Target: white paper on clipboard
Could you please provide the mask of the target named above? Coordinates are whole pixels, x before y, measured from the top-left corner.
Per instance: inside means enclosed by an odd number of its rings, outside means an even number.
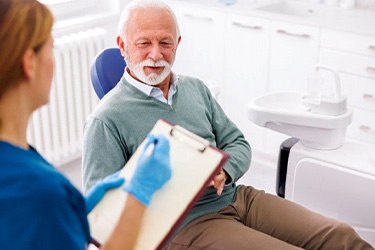
[[[221,169],[229,158],[226,153],[212,146],[205,140],[181,127],[173,125],[166,121],[161,119],[155,125],[150,133],[157,135],[162,134],[166,136],[170,143],[170,152],[172,172],[172,177],[162,188],[156,192],[150,204],[145,213],[135,249],[141,250],[148,249],[161,249],[186,216],[195,203],[201,196],[212,179]],[[98,243],[102,244],[108,239],[120,216],[128,194],[120,188],[109,191],[101,201],[91,212],[88,216],[92,238]],[[130,180],[134,172],[137,160],[143,149],[145,142],[143,142],[121,171],[120,175],[124,176],[126,180]]]

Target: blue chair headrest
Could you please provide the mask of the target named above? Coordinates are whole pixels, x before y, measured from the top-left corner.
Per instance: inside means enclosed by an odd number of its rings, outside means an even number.
[[[105,95],[118,83],[122,76],[126,65],[125,61],[118,48],[107,48],[98,53],[94,60],[93,64],[91,65],[91,69],[90,73],[92,84],[97,95],[101,99]]]

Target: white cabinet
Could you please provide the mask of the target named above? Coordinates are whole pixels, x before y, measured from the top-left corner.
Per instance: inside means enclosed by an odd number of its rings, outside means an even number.
[[[321,39],[321,47],[319,55],[319,62],[335,68],[339,71],[344,93],[347,97],[349,106],[353,109],[353,122],[348,128],[347,135],[349,138],[375,144],[375,37],[353,34],[325,29],[323,29]]]
[[[315,27],[289,23],[274,21],[271,24],[270,32],[271,42],[270,51],[271,55],[269,67],[269,91],[297,91],[302,92],[306,90],[307,82],[307,77],[313,72],[314,68],[313,68],[317,61],[319,38],[319,28]]]
[[[348,131],[348,137],[375,144],[375,41],[374,37],[336,31],[315,26],[275,20],[270,17],[263,18],[232,11],[227,7],[211,7],[207,5],[184,1],[171,1],[171,6],[174,10],[180,25],[182,38],[177,54],[174,70],[179,73],[195,76],[205,81],[219,84],[221,91],[219,97],[219,101],[227,114],[237,125],[242,130],[256,152],[261,152],[266,164],[276,166],[280,143],[288,136],[254,125],[247,117],[247,111],[248,103],[255,98],[268,92],[289,91],[306,92],[309,80],[315,72],[314,66],[319,63],[339,69],[343,87],[343,92],[347,94],[350,107],[354,109],[354,120]]]
[[[199,8],[186,4],[180,4],[174,3],[171,6],[175,13],[180,26],[181,36],[181,41],[177,50],[177,54],[174,69],[177,73],[197,77],[209,84],[217,84],[220,88],[222,93],[224,72],[223,63],[224,65],[224,35],[223,31],[224,23],[224,14],[217,11],[204,8]],[[219,101],[223,98],[219,95]]]
[[[261,19],[238,15],[228,15],[225,30],[225,83],[224,94],[225,92],[224,109],[233,122],[239,127],[255,150],[263,150],[264,146],[264,128],[258,126],[249,121],[247,114],[249,101],[261,95],[265,94],[267,88],[268,68],[267,68],[269,53],[269,21],[265,19]]]

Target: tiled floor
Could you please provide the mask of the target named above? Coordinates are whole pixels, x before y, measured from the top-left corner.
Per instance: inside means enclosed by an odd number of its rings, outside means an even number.
[[[269,193],[276,194],[276,168],[267,167],[254,164],[254,165],[250,166],[250,168],[246,174],[241,178],[239,180],[236,184],[241,184],[248,185],[252,186],[258,189],[264,190]]]
[[[261,166],[254,163],[250,168],[248,172],[237,182],[239,184],[250,185],[258,189],[266,190],[264,191],[275,194],[276,173],[276,169],[274,168]],[[59,169],[79,190],[82,190],[81,173],[81,158],[75,161],[60,167]]]
[[[81,169],[81,158],[68,164],[62,166],[58,168],[72,183],[75,186],[80,190],[82,190],[82,186]]]

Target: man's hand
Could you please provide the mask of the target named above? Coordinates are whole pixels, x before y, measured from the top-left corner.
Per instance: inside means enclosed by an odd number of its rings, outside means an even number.
[[[219,174],[215,176],[213,180],[211,181],[211,185],[215,187],[218,195],[221,195],[224,188],[225,183],[227,178],[227,175],[223,169],[222,169]]]

